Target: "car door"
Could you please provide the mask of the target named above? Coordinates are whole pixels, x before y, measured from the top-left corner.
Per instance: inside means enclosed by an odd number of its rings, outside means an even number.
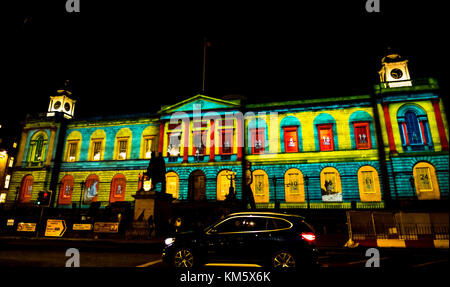
[[[243,236],[242,227],[243,218],[238,217],[236,218],[232,218],[226,219],[209,229],[206,233],[206,241],[205,247],[207,250],[207,260],[213,262],[223,262],[234,261],[233,259],[237,257],[243,248],[242,237]]]

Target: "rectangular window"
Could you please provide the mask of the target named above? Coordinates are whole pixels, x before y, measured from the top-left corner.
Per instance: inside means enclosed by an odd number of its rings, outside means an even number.
[[[362,180],[363,184],[363,192],[366,193],[375,193],[374,182],[374,175],[373,171],[361,171]]]
[[[67,161],[72,162],[74,162],[76,159],[77,149],[78,143],[76,142],[69,142],[68,149],[68,156]]]
[[[371,147],[371,140],[370,135],[369,124],[368,122],[364,122],[362,123],[354,123],[354,129],[356,148],[359,149],[370,149]]]
[[[297,152],[299,151],[298,146],[298,138],[297,127],[284,127],[284,138],[285,152]]]
[[[8,168],[9,167],[13,167],[14,159],[14,157],[11,157],[9,160]]]
[[[265,134],[264,129],[253,129],[252,131],[251,129],[252,138],[251,136],[252,144],[252,154],[264,154],[265,150],[265,144],[264,139],[265,141],[264,134]]]
[[[94,141],[93,143],[93,147],[92,160],[95,161],[99,161],[101,158],[101,151],[102,141]]]
[[[417,176],[416,181],[418,184],[418,192],[424,192],[431,191],[433,190],[432,185],[430,179],[430,169],[427,167],[418,167],[417,166],[416,171]]]
[[[334,144],[333,135],[332,124],[326,124],[324,125],[319,125],[317,126],[319,138],[319,141],[320,151],[333,151],[334,149]]]
[[[118,140],[118,159],[121,160],[126,160],[127,158],[127,153],[128,139],[122,139]]]
[[[146,159],[150,159],[151,157],[152,149],[153,139],[151,138],[144,138],[144,158]]]
[[[181,133],[179,132],[175,132],[173,133],[169,133],[168,136],[168,151],[167,149],[168,156],[173,157],[178,157],[180,154],[180,149]]]
[[[195,155],[200,156],[205,155],[206,148],[205,144],[206,140],[206,131],[207,130],[203,131],[197,130],[199,131],[193,131],[193,142],[192,153],[195,157]]]
[[[11,175],[7,174],[5,178],[4,188],[7,189],[9,188]]]
[[[221,127],[225,128],[225,127],[229,128],[233,128],[234,123],[234,119],[221,119]]]
[[[264,175],[255,175],[255,195],[264,195]]]
[[[233,146],[233,130],[231,129],[223,129],[222,131],[221,129],[220,140],[221,145],[220,148],[220,154],[226,155],[228,154],[232,154]]]

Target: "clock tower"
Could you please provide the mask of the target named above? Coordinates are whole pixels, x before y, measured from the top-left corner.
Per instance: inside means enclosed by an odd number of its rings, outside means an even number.
[[[391,53],[383,57],[381,62],[382,66],[381,70],[378,72],[380,77],[380,81],[384,89],[385,88],[392,88],[399,87],[412,86],[411,78],[409,73],[408,66],[408,61],[403,59],[399,54]]]
[[[51,96],[48,110],[47,117],[55,116],[56,113],[62,113],[63,116],[68,119],[73,119],[74,111],[76,100],[71,98],[72,92],[70,92],[68,86],[69,82],[68,79],[65,83],[63,88],[57,91],[57,96]]]

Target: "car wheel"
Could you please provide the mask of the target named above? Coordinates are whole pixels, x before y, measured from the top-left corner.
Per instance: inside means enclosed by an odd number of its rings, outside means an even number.
[[[284,251],[279,251],[275,253],[272,257],[271,263],[271,267],[275,269],[286,268],[295,268],[296,266],[296,261],[294,256],[290,251],[282,250]]]
[[[176,251],[174,255],[173,262],[174,267],[185,267],[189,268],[194,267],[194,257],[192,252],[190,249],[182,248]]]

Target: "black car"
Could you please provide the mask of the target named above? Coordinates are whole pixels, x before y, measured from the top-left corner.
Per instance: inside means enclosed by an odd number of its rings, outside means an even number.
[[[230,214],[218,222],[198,232],[183,232],[165,240],[165,247],[162,254],[163,260],[171,266],[180,267],[187,267],[202,266],[207,263],[251,263],[273,268],[286,267],[300,267],[317,266],[318,251],[315,245],[315,233],[311,226],[305,222],[303,217],[297,215],[265,212],[242,212]]]

